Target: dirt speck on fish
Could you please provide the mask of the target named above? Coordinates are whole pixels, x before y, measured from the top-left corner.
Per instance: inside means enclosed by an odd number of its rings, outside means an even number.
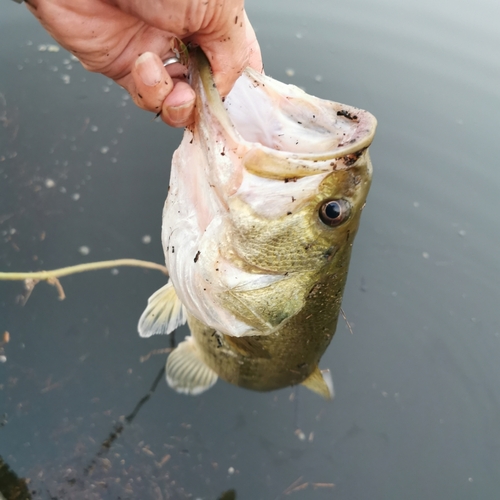
[[[186,130],[180,148],[174,153],[169,191],[163,214],[162,239],[170,281],[150,298],[138,326],[141,337],[170,332],[187,321],[191,333],[168,357],[166,369],[168,384],[178,392],[195,395],[207,390],[220,378],[235,385],[265,392],[300,383],[327,398],[333,397],[333,385],[328,371],[319,371],[318,364],[335,332],[347,275],[352,245],[371,183],[372,169],[368,151],[375,132],[376,119],[366,111],[311,96],[294,86],[287,85],[249,69],[244,72],[223,103],[214,85],[208,61],[201,50],[191,53],[191,82],[197,94],[196,119],[194,125]]]

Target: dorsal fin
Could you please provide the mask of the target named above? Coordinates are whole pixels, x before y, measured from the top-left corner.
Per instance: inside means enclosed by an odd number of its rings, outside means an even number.
[[[334,399],[334,390],[333,381],[329,370],[320,370],[317,365],[312,374],[300,384],[303,385],[312,391],[318,394],[326,399]]]
[[[168,385],[178,392],[191,395],[197,395],[202,393],[212,387],[216,382],[218,378],[217,374],[202,361],[195,339],[189,335],[184,341],[180,343],[167,359],[166,368],[166,377]]]
[[[186,322],[187,316],[185,308],[179,299],[170,280],[167,284],[155,292],[148,300],[148,305],[140,317],[138,325],[138,330],[141,337],[149,337],[155,334],[168,334]]]

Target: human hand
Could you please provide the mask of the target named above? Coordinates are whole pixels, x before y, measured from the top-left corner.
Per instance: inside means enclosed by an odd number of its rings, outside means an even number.
[[[75,55],[87,70],[104,74],[125,88],[138,106],[146,110],[161,114],[163,121],[178,128],[192,123],[196,95],[186,80],[186,68],[179,64],[174,64],[164,67],[162,61],[174,56],[170,45],[174,37],[200,45],[211,63],[217,88],[222,96],[226,96],[245,67],[250,66],[262,72],[262,62],[258,42],[244,10],[244,0],[87,0],[78,2],[73,0],[26,0],[29,10],[34,14],[55,40]]]

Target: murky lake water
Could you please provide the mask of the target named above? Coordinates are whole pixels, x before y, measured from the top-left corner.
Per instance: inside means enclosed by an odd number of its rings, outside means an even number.
[[[168,338],[139,339],[135,326],[150,294],[165,282],[160,273],[127,268],[72,276],[61,280],[68,299],[58,302],[55,288],[40,283],[23,308],[15,300],[23,291],[20,283],[0,283],[0,334],[8,330],[11,341],[4,345],[0,367],[0,456],[18,476],[29,478],[33,498],[81,499],[85,498],[214,499],[233,489],[239,500],[310,499],[497,499],[500,486],[500,230],[498,110],[500,102],[500,4],[494,0],[442,2],[322,1],[248,0],[248,12],[257,30],[268,75],[303,87],[310,93],[369,110],[380,120],[372,150],[374,181],[354,250],[343,306],[355,333],[351,336],[342,322],[321,364],[332,369],[337,395],[332,404],[301,388],[259,394],[221,383],[195,399],[176,394],[161,379],[150,399],[137,407],[164,366],[165,354],[140,361],[149,351],[170,346]],[[3,1],[0,26],[0,271],[49,269],[90,261],[126,257],[163,262],[160,240],[161,213],[168,183],[170,158],[182,134],[150,119],[150,115],[135,108],[124,91],[103,77],[86,73],[64,50],[53,52],[44,45],[53,43],[22,6]]]

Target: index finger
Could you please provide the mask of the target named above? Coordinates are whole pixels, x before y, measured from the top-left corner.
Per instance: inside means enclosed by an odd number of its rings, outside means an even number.
[[[213,33],[195,35],[191,38],[201,46],[210,62],[217,87],[221,95],[225,96],[229,93],[237,79],[248,65],[259,72],[263,71],[261,52],[255,33],[244,10],[240,14],[227,19],[224,30]]]

